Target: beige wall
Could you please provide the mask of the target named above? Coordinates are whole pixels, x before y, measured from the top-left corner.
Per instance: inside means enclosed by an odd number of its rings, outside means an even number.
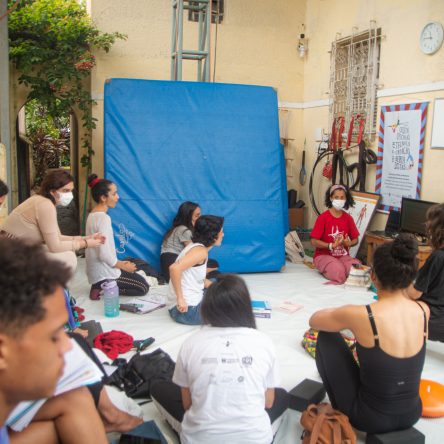
[[[415,90],[426,89],[434,82],[444,82],[444,47],[433,55],[424,55],[419,49],[419,36],[424,25],[430,21],[438,21],[444,24],[444,2],[432,0],[362,0],[358,1],[342,0],[311,0],[307,2],[306,21],[306,32],[309,39],[309,50],[304,69],[304,102],[328,99],[330,63],[330,47],[338,31],[343,38],[351,35],[355,26],[360,32],[368,29],[370,20],[375,20],[377,26],[382,29],[382,35],[379,84],[381,94],[388,93],[387,89],[416,86]],[[431,92],[401,93],[378,99],[378,117],[381,105],[430,100],[425,146],[421,199],[444,202],[444,194],[441,188],[435,185],[442,181],[441,173],[444,162],[444,150],[430,150],[431,123],[433,114],[433,98],[444,97],[444,89]],[[303,135],[299,138],[307,137],[307,143],[311,148],[308,162],[311,167],[315,159],[314,141],[316,127],[328,128],[328,106],[305,109],[303,116]],[[367,191],[374,191],[375,175],[375,166],[370,166],[368,170],[367,183]],[[386,219],[385,215],[377,214],[372,224],[372,228],[383,229]],[[308,185],[300,190],[304,200],[308,199]],[[309,225],[314,224],[314,215],[310,211]],[[376,151],[376,144],[372,143],[372,148]]]
[[[303,62],[298,58],[296,48],[298,35],[305,16],[305,0],[292,1],[284,0],[225,0],[225,15],[222,24],[218,26],[215,80],[219,82],[264,85],[277,88],[279,100],[290,101],[303,101]],[[92,89],[94,97],[99,98],[94,114],[99,120],[93,139],[93,144],[96,154],[93,168],[101,174],[103,170],[103,88],[106,79],[116,77],[151,79],[170,79],[170,68],[172,17],[171,0],[133,0],[129,1],[113,0],[93,0],[89,5],[92,17],[99,28],[104,31],[118,31],[128,35],[127,41],[118,42],[108,54],[97,54],[97,66],[92,75]],[[186,18],[184,22],[184,47],[197,49],[197,24],[189,22]],[[184,61],[183,80],[196,80],[196,62]],[[213,68],[215,56],[214,50],[215,26],[212,25],[212,47],[211,57]],[[302,122],[299,115],[299,130]]]
[[[417,91],[429,88],[431,83],[444,81],[444,48],[432,56],[423,55],[419,49],[419,35],[422,28],[428,21],[437,20],[444,24],[444,1],[430,0],[225,0],[225,17],[218,29],[215,81],[221,82],[266,85],[276,87],[281,107],[290,110],[289,138],[288,157],[293,158],[293,177],[288,177],[288,187],[297,189],[309,207],[308,182],[303,187],[299,185],[298,175],[304,138],[307,138],[307,169],[309,173],[315,158],[315,130],[328,127],[328,108],[325,104],[328,99],[330,60],[329,50],[338,32],[343,38],[352,34],[354,26],[359,31],[367,30],[371,19],[382,29],[380,84],[381,92],[386,94],[388,89],[415,86]],[[98,121],[93,137],[93,147],[96,153],[92,168],[101,175],[103,171],[103,87],[106,79],[119,77],[153,79],[170,79],[171,25],[171,0],[93,0],[88,5],[93,19],[101,30],[109,32],[118,31],[128,35],[127,41],[118,41],[108,54],[101,52],[97,54],[97,65],[91,76],[91,91],[97,103],[92,112]],[[421,198],[429,200],[444,201],[443,192],[435,185],[440,182],[444,151],[430,149],[431,119],[433,115],[433,98],[444,97],[443,89],[426,92],[403,92],[379,98],[379,104],[402,103],[418,100],[430,100]],[[302,22],[308,39],[308,54],[304,60],[299,58],[296,49]],[[197,24],[185,21],[185,38],[187,47],[195,47]],[[16,113],[24,101],[24,91],[19,87],[15,92],[15,102],[10,121],[15,122]],[[183,79],[196,80],[196,64],[185,60]],[[374,191],[375,167],[368,168],[367,190]],[[373,227],[378,228],[384,226],[385,216],[377,214]],[[311,227],[315,219],[312,211],[307,207],[306,224]],[[212,25],[212,61],[214,62],[215,29]]]

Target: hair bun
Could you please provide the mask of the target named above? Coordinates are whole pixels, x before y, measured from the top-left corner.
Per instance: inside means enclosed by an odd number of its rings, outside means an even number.
[[[97,174],[90,174],[88,177],[88,185],[92,183],[91,182],[98,178]]]
[[[88,187],[92,189],[100,180],[96,174],[90,174],[88,178]]]
[[[413,235],[405,233],[401,233],[394,241],[391,248],[391,253],[392,257],[404,263],[409,263],[413,262],[416,257],[418,253],[418,243],[416,239]]]

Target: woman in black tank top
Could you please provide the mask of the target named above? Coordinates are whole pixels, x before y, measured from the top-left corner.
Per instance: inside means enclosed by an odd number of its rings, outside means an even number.
[[[317,342],[316,355],[316,364],[333,406],[348,416],[352,425],[362,431],[370,433],[382,433],[409,428],[420,418],[422,409],[419,393],[419,384],[424,363],[429,311],[426,305],[412,301],[406,296],[406,290],[414,279],[417,269],[417,242],[412,236],[401,234],[394,242],[380,246],[374,253],[372,277],[378,291],[378,301],[370,305],[362,306],[349,305],[333,309],[320,310],[311,317],[310,326],[320,331]],[[357,364],[339,332],[344,329],[350,329],[356,337],[359,365]]]

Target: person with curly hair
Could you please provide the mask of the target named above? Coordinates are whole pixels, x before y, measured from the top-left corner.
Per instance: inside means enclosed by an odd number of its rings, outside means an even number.
[[[434,250],[418,273],[416,280],[413,285],[409,288],[408,293],[412,299],[418,299],[424,302],[428,305],[430,310],[429,331],[429,340],[444,342],[444,204],[437,204],[428,209],[426,216],[426,228],[428,235],[429,242]]]
[[[0,286],[1,290],[0,305],[0,442],[47,444],[59,442],[72,442],[73,436],[80,442],[87,444],[107,443],[104,426],[94,404],[93,398],[87,388],[83,387],[54,396],[56,385],[63,372],[64,364],[64,355],[72,348],[72,344],[64,329],[67,318],[67,314],[63,289],[71,276],[69,268],[61,262],[49,258],[41,245],[29,245],[18,239],[0,237]],[[3,426],[12,410],[22,401],[43,399],[48,398],[38,411],[30,424],[22,431],[16,432]]]
[[[332,185],[327,191],[325,197],[325,203],[327,210],[320,215],[317,219],[310,235],[311,239],[311,243],[315,248],[314,258],[313,262],[315,266],[331,283],[340,284],[345,282],[350,272],[352,265],[357,264],[361,264],[359,260],[350,256],[349,249],[358,243],[359,232],[352,217],[345,210],[354,205],[354,200],[348,188],[342,185]]]
[[[406,429],[416,423],[421,416],[422,410],[419,388],[426,352],[427,326],[429,311],[426,303],[413,301],[406,296],[406,292],[416,275],[418,263],[417,255],[418,249],[417,240],[411,235],[402,232],[393,242],[379,246],[374,252],[372,278],[378,292],[378,300],[368,305],[349,305],[317,311],[310,318],[310,326],[319,331],[316,347],[316,364],[332,405],[349,417],[351,425],[361,431],[374,434]],[[340,332],[348,328],[356,339],[356,350],[359,361],[358,365]]]
[[[224,235],[223,230],[223,226],[224,218],[211,215],[206,215],[198,218],[195,224],[191,243],[186,246],[178,256],[176,260],[169,268],[171,279],[169,285],[168,293],[169,313],[173,320],[180,323],[191,325],[197,325],[201,324],[200,307],[204,292],[204,288],[212,284],[206,277],[207,270],[208,252],[215,246],[220,246]]]

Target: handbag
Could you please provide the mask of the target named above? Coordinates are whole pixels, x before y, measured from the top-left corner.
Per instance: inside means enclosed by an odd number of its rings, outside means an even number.
[[[133,398],[150,398],[150,391],[152,383],[159,380],[171,381],[175,368],[175,364],[171,357],[161,349],[158,349],[153,352],[148,354],[143,354],[137,353],[132,357],[128,363],[121,364],[118,368],[110,377],[106,379],[105,384],[113,385],[125,391],[127,396]]]
[[[339,411],[334,409],[329,403],[321,403],[319,404],[312,404],[308,406],[306,410],[302,413],[300,422],[304,429],[301,439],[303,444],[356,444],[356,435],[349,422],[348,417]]]
[[[296,231],[290,231],[285,238],[285,249],[286,255],[290,262],[295,263],[303,263],[305,255],[304,248],[300,239]]]

